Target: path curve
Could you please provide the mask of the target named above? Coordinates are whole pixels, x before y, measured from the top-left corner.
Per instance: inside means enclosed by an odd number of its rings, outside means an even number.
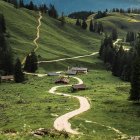
[[[45,61],[39,61],[38,64],[43,63],[48,63],[57,62],[61,61],[70,60],[81,58],[88,57],[89,56],[93,56],[99,53],[100,52],[94,52],[94,53],[86,55],[77,56],[68,58],[64,58],[55,60]]]
[[[36,37],[33,41],[33,42],[35,45],[35,49],[32,51],[36,52],[39,47],[38,43],[37,42],[40,37],[40,28],[41,24],[42,14],[43,13],[39,12],[38,24],[37,29]],[[26,58],[25,56],[22,62],[22,64],[24,64],[26,60]]]
[[[80,105],[79,109],[77,109],[68,113],[65,114],[57,118],[54,122],[54,128],[59,131],[65,131],[72,134],[81,134],[78,131],[74,130],[71,128],[71,124],[69,122],[70,119],[90,109],[90,104],[87,98],[85,97],[71,95],[63,93],[57,92],[56,90],[61,87],[66,87],[71,86],[73,85],[61,85],[63,86],[58,86],[52,87],[49,91],[49,93],[53,94],[66,96],[68,97],[72,97],[78,99],[80,103]],[[78,84],[83,84],[83,82],[80,78],[76,77],[74,77],[70,76],[73,78],[77,80],[78,82]]]

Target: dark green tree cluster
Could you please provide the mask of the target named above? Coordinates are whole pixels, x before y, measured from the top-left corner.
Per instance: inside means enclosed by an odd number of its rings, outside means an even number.
[[[104,32],[104,28],[102,22],[95,22],[97,21],[93,22],[93,20],[91,20],[90,23],[89,27],[89,31],[92,32],[98,33],[101,34],[99,33]],[[76,22],[76,24],[74,25],[82,27],[82,29],[85,29],[86,30],[88,26],[86,20],[83,20],[82,23],[80,19],[77,19]]]
[[[63,12],[62,15],[59,20],[60,20],[61,24],[61,26],[64,26],[66,23],[65,17]]]
[[[132,66],[132,73],[131,84],[130,99],[131,100],[136,101],[140,101],[140,35],[139,35],[136,46],[135,48],[136,48],[137,53]]]
[[[130,43],[135,41],[136,39],[136,33],[131,31],[132,32],[128,31],[130,32],[127,32],[126,38],[126,42],[130,42]]]
[[[117,40],[118,38],[118,33],[116,28],[113,28],[112,31],[112,35],[111,36],[113,40]]]
[[[74,12],[68,15],[69,18],[78,19],[83,19],[81,20],[86,19],[91,15],[95,13],[94,12],[88,11],[81,11],[79,12]]]
[[[10,45],[9,45],[7,40],[5,36],[6,30],[5,20],[3,15],[1,13],[0,16],[0,71],[2,71],[2,74],[7,75],[14,73],[13,72],[13,60],[12,51]]]
[[[58,18],[58,13],[54,5],[50,4],[50,6],[48,12],[49,16],[53,18]]]
[[[121,78],[122,80],[129,81],[131,80],[132,66],[133,61],[135,57],[135,52],[134,50],[126,51],[125,51],[121,45],[119,48],[119,49],[114,46],[113,47],[113,42],[112,37],[109,37],[107,35],[101,45],[99,52],[100,57],[104,62],[106,65],[108,70],[111,70],[113,75]]]
[[[17,58],[14,68],[14,78],[16,83],[20,83],[24,81],[25,79],[24,74],[22,68],[21,61],[18,59]]]
[[[81,26],[81,21],[82,20],[78,19],[77,18],[75,26],[76,25],[77,26]]]
[[[140,8],[131,8],[125,9],[119,8],[121,9],[117,8],[114,8],[110,11],[113,12],[126,13],[131,13],[140,14]]]
[[[96,15],[95,14],[94,19],[99,19],[107,16],[107,12],[105,11],[101,12],[103,11],[98,11]]]
[[[102,22],[95,22],[97,21],[93,22],[93,20],[91,20],[90,23],[89,27],[89,31],[98,33],[101,34],[99,33],[104,32],[104,30]]]
[[[38,62],[37,57],[35,53],[36,52],[31,52],[31,54],[30,54],[26,57],[25,66],[24,64],[24,69],[26,72],[35,73],[35,72],[38,68],[37,60]]]

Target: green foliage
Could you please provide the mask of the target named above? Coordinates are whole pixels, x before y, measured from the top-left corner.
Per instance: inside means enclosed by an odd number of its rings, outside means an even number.
[[[82,29],[86,30],[87,29],[87,25],[86,20],[83,20],[82,24],[81,28],[82,26]]]
[[[19,59],[17,59],[16,62],[14,69],[14,78],[16,83],[20,83],[24,81],[25,80],[24,75],[23,71],[22,73],[22,68],[21,63]]]
[[[38,68],[38,66],[37,61],[38,63],[37,57],[35,53],[36,52],[31,52],[31,54],[29,54],[26,58],[25,65],[24,66],[24,70],[28,72],[34,73]]]

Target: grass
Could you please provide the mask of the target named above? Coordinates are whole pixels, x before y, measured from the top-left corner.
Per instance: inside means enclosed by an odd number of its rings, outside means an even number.
[[[110,33],[112,29],[112,28],[116,28],[118,31],[120,37],[123,38],[125,37],[127,32],[129,31],[133,31],[137,32],[139,31],[140,21],[140,15],[136,14],[129,14],[113,13],[109,13],[108,16],[97,20],[97,21],[101,21],[103,24],[105,32]],[[94,15],[90,16],[89,16],[88,22],[89,20],[90,22],[89,18],[90,20]]]
[[[75,139],[79,137],[82,140],[99,140],[103,139],[106,140],[110,139],[111,140],[121,138],[118,134],[112,130],[107,128],[107,126],[113,127],[130,136],[140,135],[140,129],[139,118],[140,114],[139,109],[139,105],[134,104],[128,100],[129,96],[130,84],[122,81],[117,78],[112,76],[111,73],[105,70],[102,62],[96,56],[87,58],[83,64],[84,58],[78,59],[77,63],[85,65],[91,62],[89,74],[85,75],[78,75],[78,77],[82,79],[88,88],[88,90],[71,93],[71,88],[69,87],[64,89],[60,88],[57,90],[60,92],[88,97],[90,100],[91,106],[90,110],[82,114],[77,116],[70,120],[72,124],[72,128],[78,128],[78,132],[83,132],[84,135],[76,136],[72,136],[68,139]],[[10,129],[15,130],[20,132],[24,132],[23,127],[26,123],[30,128],[34,130],[41,127],[48,128],[53,128],[53,123],[56,118],[51,115],[52,114],[62,115],[74,109],[78,108],[79,104],[76,99],[63,97],[64,96],[55,96],[48,93],[48,91],[53,85],[54,87],[54,82],[57,77],[50,77],[38,78],[31,75],[28,82],[24,84],[2,84],[0,90],[1,95],[0,98],[0,103],[2,107],[1,118],[0,122],[1,130],[5,130]],[[23,139],[37,139],[29,135],[28,135],[26,131],[26,136],[21,134],[19,140],[22,136]],[[70,85],[78,82],[72,79],[70,80]],[[45,140],[52,139],[46,136],[42,138]],[[86,120],[93,122],[93,123],[86,122]],[[59,139],[64,139],[64,137],[59,137]],[[71,63],[66,61],[64,64]],[[62,69],[66,67],[62,67],[61,71]],[[29,129],[27,126],[27,130]],[[55,69],[52,70],[55,71]],[[58,137],[55,138],[58,139]]]
[[[41,56],[41,60],[48,60],[61,58],[66,57],[75,56],[84,54],[88,54],[98,49],[98,44],[99,46],[101,36],[83,30],[70,23],[67,23],[63,28],[61,25],[60,21],[50,18],[47,14],[43,14],[42,25],[40,28],[40,39],[38,40],[39,48],[36,53]],[[15,57],[19,57],[22,59],[36,46],[32,43],[36,36],[36,27],[38,26],[38,22],[37,20],[39,17],[38,12],[34,12],[23,8],[21,9],[16,9],[12,7],[14,6],[3,1],[0,1],[0,12],[4,14],[6,21],[7,28],[7,32],[9,35],[9,40],[14,52],[15,56]]]
[[[60,92],[64,92],[71,94],[84,96],[89,98],[91,103],[91,109],[83,114],[77,116],[70,120],[73,128],[78,128],[79,132],[83,132],[84,135],[72,136],[68,139],[76,140],[74,139],[89,140],[108,140],[119,139],[118,134],[112,130],[109,129],[105,126],[111,126],[130,136],[140,135],[140,129],[139,118],[140,116],[139,105],[134,104],[128,100],[130,87],[130,83],[126,83],[117,78],[112,76],[110,72],[106,71],[102,62],[98,59],[96,54],[96,56],[81,58],[74,60],[63,61],[56,63],[43,63],[39,65],[38,73],[45,73],[49,71],[66,71],[68,66],[81,66],[89,68],[89,73],[86,75],[78,75],[78,77],[82,79],[88,88],[87,90],[73,93],[72,94],[70,88],[59,89]],[[1,134],[0,139],[4,140],[13,139],[20,140],[39,139],[28,134],[31,131],[42,127],[45,128],[53,128],[53,123],[56,118],[54,114],[59,116],[75,109],[79,107],[79,104],[76,99],[63,97],[64,96],[55,96],[47,92],[51,87],[55,86],[54,82],[57,77],[48,77],[40,78],[33,76],[28,76],[28,81],[22,84],[10,83],[4,83],[0,84],[0,131],[15,131],[20,132],[16,136]],[[98,51],[100,43],[101,36],[83,30],[71,24],[67,24],[65,27],[61,27],[59,22],[43,14],[42,26],[41,27],[39,43],[40,48],[37,50],[37,54],[41,56],[40,60],[48,60],[74,56],[85,54],[90,54],[93,52]],[[14,9],[13,6],[2,1],[0,1],[0,11],[5,15],[7,26],[7,32],[10,36],[9,40],[16,56],[20,57],[21,59],[33,49],[34,45],[32,42],[36,35],[36,30],[38,13],[23,9]],[[120,24],[120,17],[122,23],[128,26],[132,23],[126,23],[127,20],[121,15],[111,15],[105,18],[99,19],[106,23],[107,27],[114,27]],[[58,139],[65,139],[65,136],[55,137],[49,137],[47,136],[42,138],[43,140]],[[127,31],[119,28],[120,33],[123,34]],[[71,84],[78,82],[71,79]],[[139,15],[135,15],[135,19],[139,19]],[[131,25],[139,24],[138,22]],[[134,26],[130,26],[131,29]],[[91,123],[87,122],[91,120]]]

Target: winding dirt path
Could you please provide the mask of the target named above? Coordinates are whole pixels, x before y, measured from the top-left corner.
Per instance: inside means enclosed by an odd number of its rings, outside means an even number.
[[[39,61],[38,64],[43,63],[48,63],[57,62],[61,61],[70,60],[81,58],[92,56],[96,55],[97,53],[98,55],[98,52],[94,52],[94,53],[87,55],[75,56],[76,57],[64,58],[55,60],[45,61]]]
[[[84,97],[71,95],[63,93],[57,92],[56,90],[61,87],[66,87],[71,86],[73,85],[61,85],[63,86],[58,86],[52,87],[49,91],[49,93],[53,94],[66,96],[68,97],[72,97],[78,99],[80,103],[80,105],[79,109],[77,109],[75,110],[65,114],[57,118],[54,123],[54,128],[59,131],[65,131],[72,134],[81,134],[78,131],[74,130],[71,128],[71,124],[69,122],[70,119],[90,109],[90,102],[89,104],[88,99]],[[77,80],[78,82],[78,84],[83,84],[83,82],[80,78],[76,77],[71,77]]]
[[[32,51],[36,52],[39,47],[38,43],[37,42],[40,37],[40,28],[41,24],[42,14],[43,13],[39,12],[38,24],[37,28],[37,32],[36,37],[33,41],[33,42],[35,45],[35,49]],[[25,56],[22,62],[22,64],[24,64],[26,60],[26,58]]]

